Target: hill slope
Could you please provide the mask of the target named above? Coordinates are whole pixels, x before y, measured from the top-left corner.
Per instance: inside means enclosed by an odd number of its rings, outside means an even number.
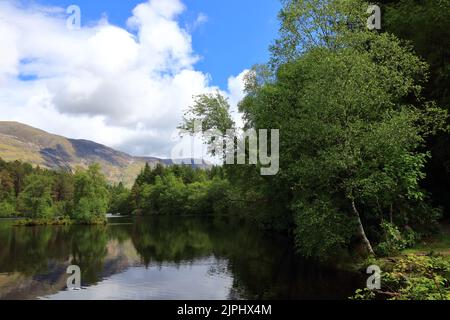
[[[99,163],[102,167],[102,169],[110,182],[117,182],[122,181],[128,186],[132,184],[135,178],[145,164],[148,163],[153,166],[159,163],[166,165],[173,164],[172,160],[149,157],[134,157],[130,155],[91,141],[70,139],[43,131],[21,123],[0,121],[0,158],[6,161],[13,161],[18,160],[51,169],[58,169],[73,170],[77,167],[86,167],[93,163]]]

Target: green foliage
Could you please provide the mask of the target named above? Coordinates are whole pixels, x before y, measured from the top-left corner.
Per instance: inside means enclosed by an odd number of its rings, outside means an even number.
[[[293,212],[297,227],[297,242],[301,248],[311,238],[299,240],[306,235],[302,226],[314,223],[317,230],[321,222],[329,232],[328,221],[321,212],[329,211],[325,216],[334,217],[342,214],[341,223],[336,223],[336,233],[325,232],[320,234],[327,240],[311,242],[312,247],[307,249],[306,253],[321,255],[327,252],[321,249],[324,242],[330,248],[348,243],[348,235],[337,230],[346,230],[354,223],[348,218],[353,199],[366,215],[379,215],[377,211],[386,212],[390,206],[397,206],[410,200],[422,200],[424,195],[419,186],[426,155],[416,151],[423,141],[420,127],[415,124],[421,112],[400,102],[401,96],[417,90],[412,75],[422,72],[423,66],[412,54],[400,48],[400,43],[391,37],[380,36],[372,40],[378,44],[368,51],[350,48],[335,50],[320,48],[312,49],[296,60],[280,67],[275,82],[267,84],[245,99],[241,106],[244,113],[250,113],[256,128],[279,128],[283,133],[280,141],[282,172],[271,180],[280,179],[286,187],[284,191],[292,194],[293,203],[301,203],[300,209]],[[321,194],[330,196],[326,210],[317,210],[317,204],[321,202]],[[380,46],[392,49],[389,53],[380,51]],[[396,70],[386,67],[396,60]],[[347,226],[341,228],[343,222]]]
[[[0,202],[0,217],[12,217],[16,214],[15,205],[7,201],[4,200]]]
[[[321,258],[333,256],[339,252],[339,250],[347,246],[354,231],[352,227],[352,220],[347,216],[340,214],[328,199],[318,199],[311,203],[303,203],[299,201],[294,204],[294,211],[296,227],[294,232],[298,250],[303,255],[309,257],[316,257]]]
[[[100,172],[100,167],[97,165],[91,165],[87,171],[79,170],[75,173],[74,180],[74,218],[80,221],[88,223],[89,221],[101,218],[105,219],[105,214],[108,208],[109,200],[109,195],[104,176]]]
[[[416,56],[411,47],[391,34],[367,31],[366,25],[368,4],[364,1],[337,1],[304,0],[300,1],[283,1],[280,38],[272,48],[272,77],[257,75],[258,70],[248,79],[247,96],[239,105],[249,128],[277,128],[281,131],[280,150],[281,173],[265,182],[283,187],[278,192],[285,194],[284,200],[289,202],[295,225],[294,232],[297,245],[303,254],[320,257],[327,256],[338,247],[347,247],[353,238],[365,238],[364,228],[369,230],[368,237],[376,240],[383,231],[380,223],[390,211],[395,213],[394,221],[417,229],[436,220],[433,209],[424,205],[427,195],[420,185],[425,176],[424,169],[430,154],[423,151],[425,138],[443,128],[447,115],[421,99],[422,86],[427,77],[427,65]],[[415,217],[419,210],[422,220]],[[261,78],[267,81],[254,81]]]
[[[286,221],[292,221],[295,239],[303,255],[323,257],[341,247],[347,247],[353,238],[361,237],[370,251],[370,244],[364,231],[364,223],[368,226],[369,236],[373,239],[388,237],[379,247],[380,251],[395,251],[407,244],[393,242],[395,226],[390,229],[381,223],[390,212],[392,223],[419,229],[432,225],[438,216],[436,210],[425,204],[428,195],[421,187],[430,153],[424,151],[425,139],[446,127],[447,115],[432,102],[425,101],[421,95],[428,76],[427,64],[416,55],[411,46],[391,34],[368,31],[366,26],[368,2],[360,0],[339,1],[335,0],[285,0],[280,14],[281,26],[279,38],[272,47],[272,59],[269,66],[257,66],[246,78],[247,95],[239,107],[246,121],[245,127],[254,129],[275,128],[280,129],[281,170],[279,175],[262,180],[238,178],[232,182],[239,184],[240,194],[253,193],[270,202],[275,199],[285,204],[278,207],[286,214],[278,216],[274,209],[270,215]],[[223,128],[227,123],[223,108],[217,112],[217,97],[205,97],[191,108],[188,124],[196,120],[210,119],[207,128]],[[226,169],[232,178],[246,169]],[[415,238],[411,232],[409,242]]]
[[[226,150],[224,145],[234,142],[234,134],[235,124],[230,114],[230,106],[227,99],[218,92],[214,93],[202,94],[195,97],[194,104],[188,108],[184,115],[182,124],[178,127],[181,135],[194,135],[199,133],[201,129],[203,141],[209,146],[208,152],[213,156],[217,156],[225,160]],[[221,151],[221,155],[216,153]]]
[[[44,218],[32,219],[30,218],[19,220],[15,223],[15,226],[38,226],[59,225],[70,225],[74,223],[74,221],[72,218],[71,220],[69,216],[62,216],[55,218],[47,217],[49,218]]]
[[[358,289],[356,290],[354,295],[348,298],[351,300],[371,300],[376,298],[376,294],[371,290],[367,288],[363,288],[365,289]]]
[[[46,176],[38,174],[32,174],[25,179],[25,184],[26,186],[18,198],[18,209],[24,216],[32,218],[50,218],[54,215],[53,204],[53,200],[51,196],[51,184],[52,182],[50,178]]]
[[[173,174],[170,173],[165,176],[161,178],[157,178],[156,184],[156,188],[158,188],[162,191],[158,194],[159,199],[158,206],[161,214],[180,214],[184,213],[179,209],[182,209],[186,202],[187,195],[185,186],[181,178],[177,177]]]
[[[212,129],[216,129],[224,133],[229,129],[234,129],[234,123],[229,112],[230,107],[228,101],[218,91],[214,94],[204,94],[197,96],[194,103],[187,111],[184,116],[183,123],[179,128],[189,132],[193,132],[195,121],[199,119],[202,123],[202,130],[205,131]]]
[[[398,227],[393,224],[384,221],[381,223],[381,227],[383,234],[383,241],[379,243],[376,249],[377,254],[384,256],[396,255],[409,246],[413,245],[415,243],[416,237],[413,231],[408,231],[405,236],[401,232]]]
[[[223,169],[219,167],[214,167],[209,170],[195,169],[190,166],[182,166],[177,165],[169,167],[157,166],[152,169],[147,165],[138,177],[131,191],[130,200],[130,205],[135,213],[171,215],[180,214],[203,214],[224,213],[228,211],[228,191],[230,187],[228,182],[224,177]]]
[[[117,185],[111,186],[109,187],[110,199],[108,212],[115,214],[119,213],[125,215],[131,214],[131,208],[130,204],[131,200],[131,191],[125,188],[121,182]]]
[[[370,31],[366,27],[368,2],[361,0],[284,0],[280,16],[280,36],[271,48],[272,58],[268,65],[255,67],[246,77],[246,96],[239,106],[246,122],[245,128],[254,130],[271,128],[280,129],[280,172],[277,176],[261,178],[257,176],[255,169],[243,166],[226,167],[227,177],[232,183],[242,207],[253,214],[252,207],[257,207],[249,199],[250,194],[257,202],[268,204],[253,216],[271,226],[280,221],[287,231],[293,231],[297,246],[302,254],[324,259],[340,248],[347,248],[359,238],[371,254],[370,239],[384,241],[378,249],[385,252],[397,250],[405,245],[394,241],[397,225],[421,231],[434,224],[439,215],[437,210],[427,204],[428,194],[422,188],[426,166],[431,154],[424,149],[426,140],[446,128],[447,114],[433,102],[423,99],[423,89],[428,77],[428,66],[414,51],[411,45],[389,33]],[[205,129],[223,129],[230,125],[228,108],[223,97],[204,94],[189,108],[182,129],[191,129],[195,120],[203,121]],[[380,223],[388,218],[394,224],[391,228]],[[408,233],[407,243],[416,238],[415,231]],[[196,185],[199,195],[203,191]]]
[[[279,36],[271,47],[271,59],[269,64],[274,71],[284,64],[295,60],[311,49],[320,48],[325,48],[331,50],[337,50],[348,47],[353,47],[357,45],[366,45],[365,39],[372,34],[367,31],[367,20],[369,16],[367,13],[367,9],[372,2],[361,0],[281,0],[282,4],[282,8],[279,14],[280,25]]]
[[[82,223],[104,223],[110,195],[104,176],[100,173],[99,165],[92,165],[86,170],[79,170],[74,174],[63,171],[53,171],[35,168],[28,164],[19,162],[5,162],[0,159],[0,217],[21,216],[27,218],[21,225],[66,224],[68,217]],[[120,192],[126,192],[124,188]]]
[[[383,264],[381,279],[381,290],[371,291],[367,289],[357,291],[353,299],[366,300],[373,299],[379,297],[394,300],[450,300],[450,261],[441,256],[431,256],[407,255],[396,258],[394,263],[387,264],[379,262],[375,264]]]

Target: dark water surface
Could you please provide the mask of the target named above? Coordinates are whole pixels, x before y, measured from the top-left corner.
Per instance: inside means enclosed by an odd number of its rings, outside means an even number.
[[[113,218],[108,226],[84,226],[14,227],[12,220],[0,220],[0,299],[346,299],[362,283],[360,277],[353,274],[322,267],[295,257],[290,243],[285,239],[268,235],[258,231],[252,225],[221,218],[177,217]],[[78,265],[81,270],[82,290],[68,290],[66,286],[68,275],[65,271],[69,265]]]

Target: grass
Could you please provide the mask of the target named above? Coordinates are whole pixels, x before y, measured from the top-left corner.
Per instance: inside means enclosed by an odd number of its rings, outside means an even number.
[[[412,247],[401,251],[400,253],[386,257],[373,257],[373,256],[363,259],[360,257],[356,257],[352,259],[348,259],[346,263],[344,263],[342,269],[357,272],[365,272],[368,265],[375,264],[382,266],[390,266],[395,263],[400,259],[408,255],[425,256],[442,256],[446,261],[450,262],[450,222],[445,222],[440,224],[440,232],[432,237],[423,240]]]
[[[450,260],[450,223],[446,223],[441,225],[441,229],[439,234],[430,238],[423,240],[415,246],[405,250],[401,252],[404,254],[410,254],[423,255],[431,253],[438,254],[442,255],[446,257]]]

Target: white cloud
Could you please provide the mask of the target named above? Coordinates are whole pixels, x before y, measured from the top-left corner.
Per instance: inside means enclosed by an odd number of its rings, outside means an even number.
[[[170,156],[171,135],[181,120],[183,109],[191,104],[193,95],[219,89],[209,85],[209,75],[195,70],[195,64],[198,59],[192,48],[192,38],[188,31],[180,26],[177,19],[186,7],[178,0],[153,0],[137,5],[127,23],[128,29],[112,26],[105,17],[92,25],[71,31],[66,26],[66,17],[64,8],[33,6],[24,6],[18,1],[0,1],[0,119],[20,121],[51,132],[74,138],[89,139],[139,155]],[[228,95],[233,106],[242,96],[242,74],[229,79]],[[206,22],[206,16],[200,15],[196,23]]]
[[[207,15],[203,13],[199,13],[195,21],[192,26],[192,30],[194,30],[201,26],[209,21],[209,19]]]

